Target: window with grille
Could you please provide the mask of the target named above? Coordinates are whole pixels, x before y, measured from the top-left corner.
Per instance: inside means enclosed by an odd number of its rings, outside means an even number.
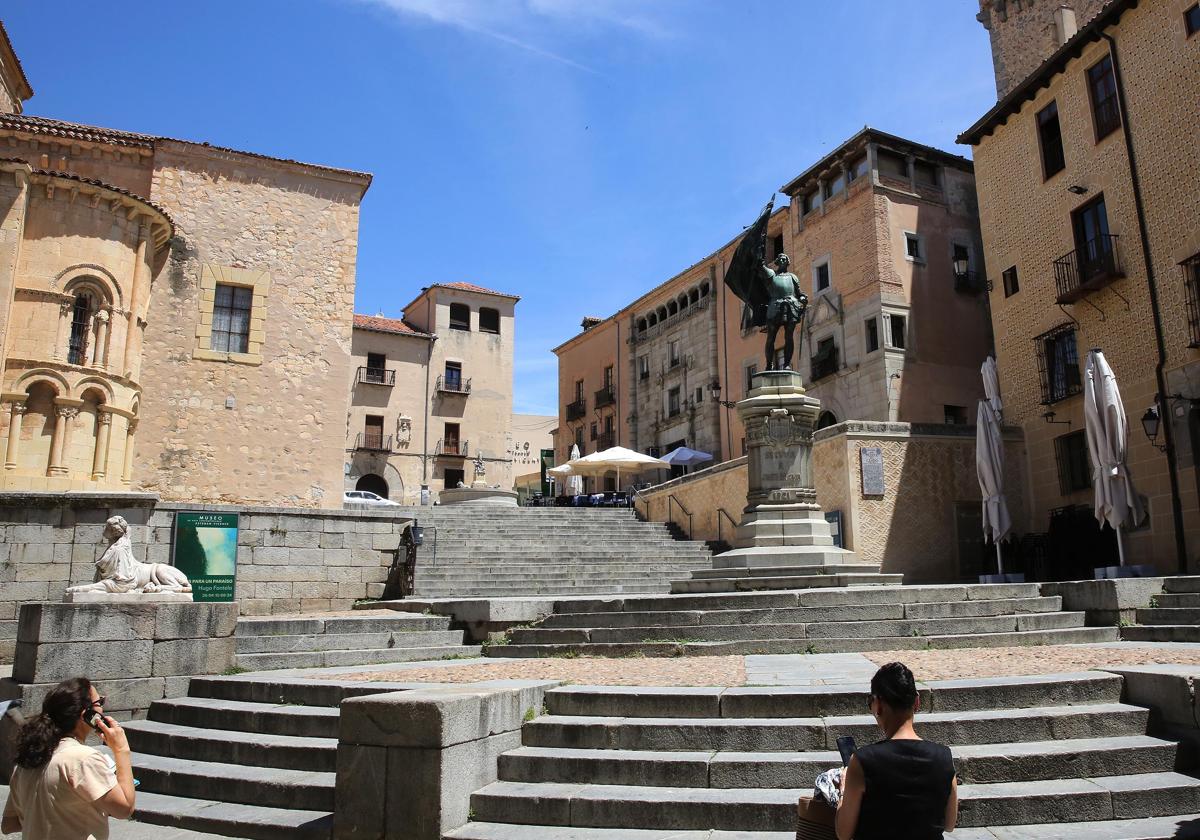
[[[75,298],[72,310],[72,317],[68,356],[68,363],[76,365],[86,364],[87,354],[88,335],[91,327],[92,313],[91,299],[85,294],[79,294]]]
[[[1065,495],[1082,490],[1087,490],[1091,485],[1091,477],[1090,460],[1087,447],[1086,433],[1082,430],[1060,436],[1055,439],[1055,450],[1061,495]]]
[[[1200,252],[1183,262],[1182,267],[1184,273],[1187,317],[1188,318],[1190,347],[1200,347]]]
[[[1096,140],[1099,141],[1117,129],[1121,124],[1121,119],[1114,72],[1110,54],[1106,56],[1086,71],[1093,113]]]
[[[918,234],[910,232],[905,232],[905,253],[908,260],[915,262],[924,262],[924,251],[922,239]]]
[[[1065,158],[1057,106],[1057,102],[1053,101],[1037,114],[1038,131],[1042,161],[1044,179],[1048,179],[1065,168]]]
[[[1042,390],[1042,404],[1048,404],[1056,402],[1081,392],[1082,383],[1076,344],[1074,325],[1063,324],[1039,336],[1035,340]]]
[[[1009,297],[1018,292],[1020,288],[1017,268],[1014,266],[1002,272],[1002,276],[1004,292],[1005,297]]]
[[[216,284],[210,350],[234,353],[248,353],[251,311],[253,296],[253,290],[249,288],[222,284]]]

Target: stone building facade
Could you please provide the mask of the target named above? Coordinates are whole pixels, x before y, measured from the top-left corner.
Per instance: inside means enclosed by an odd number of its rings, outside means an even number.
[[[340,507],[359,209],[370,175],[195,143],[23,115],[20,100],[31,93],[6,37],[0,41],[0,281],[0,490],[144,490],[168,500]]]
[[[515,463],[524,458],[515,446],[512,392],[515,306],[520,298],[460,281],[429,286],[404,308],[402,319],[355,315],[353,335],[350,412],[347,426],[345,490],[367,490],[404,504],[419,504],[422,486],[433,492],[474,481],[474,459],[483,456],[486,483],[512,489]]]
[[[772,215],[767,228],[768,260],[784,250],[811,301],[793,365],[804,374],[807,389],[824,402],[823,427],[849,419],[930,423],[967,423],[981,391],[978,368],[990,349],[989,319],[982,288],[982,254],[970,161],[867,127],[783,188],[792,201]],[[765,366],[763,332],[741,330],[741,303],[722,282],[737,238],[609,317],[584,319],[582,332],[555,349],[559,359],[560,415],[555,455],[562,461],[575,443],[583,454],[614,444],[661,454],[681,444],[713,454],[718,462],[743,455],[743,436],[737,414],[722,402],[737,401],[749,390],[751,375]],[[956,257],[964,262],[961,278],[953,267]]]
[[[1128,534],[1128,561],[1153,563],[1163,572],[1194,570],[1200,549],[1198,494],[1200,444],[1200,152],[1195,133],[1200,120],[1200,8],[1189,0],[1160,0],[1140,3],[1112,0],[1061,46],[1046,42],[1041,53],[1021,59],[1037,69],[1020,80],[985,116],[959,138],[974,150],[988,276],[996,279],[991,298],[1006,422],[1024,427],[1029,459],[1029,517],[1015,524],[1019,531],[1047,532],[1061,544],[1097,544],[1089,565],[1114,564],[1116,552],[1112,531],[1099,532],[1092,517],[1092,470],[1083,433],[1082,370],[1088,349],[1101,347],[1114,371],[1130,418],[1129,466],[1137,487],[1149,497],[1149,521]],[[1009,26],[1036,26],[1045,4],[1009,4]],[[1162,419],[1158,438],[1151,442],[1138,421],[1146,414]],[[1013,64],[1010,48],[992,37],[998,66]]]
[[[989,33],[998,99],[1002,98],[1027,77],[1056,49],[1094,18],[1109,0],[980,0],[977,18]]]

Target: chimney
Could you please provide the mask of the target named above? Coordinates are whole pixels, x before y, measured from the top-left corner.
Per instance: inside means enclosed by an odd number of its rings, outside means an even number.
[[[1054,17],[1057,46],[1061,46],[1078,32],[1078,23],[1074,9],[1068,3],[1062,3],[1056,11]]]

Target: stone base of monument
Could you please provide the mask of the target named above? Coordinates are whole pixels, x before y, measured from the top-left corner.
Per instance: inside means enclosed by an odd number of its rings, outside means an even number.
[[[737,532],[734,549],[713,557],[713,569],[694,572],[689,580],[672,582],[672,593],[716,592],[860,585],[900,584],[903,576],[881,574],[879,564],[861,562],[854,552],[835,546],[831,529],[819,505],[812,475],[812,437],[821,402],[806,395],[798,373],[788,370],[763,372],[753,376],[751,392],[736,407],[746,432],[748,471],[747,506]]]
[[[238,604],[222,603],[147,601],[155,595],[129,595],[124,602],[92,603],[34,603],[21,605],[18,621],[16,650],[11,679],[0,679],[0,701],[21,699],[23,713],[31,717],[39,712],[45,695],[61,680],[79,676],[87,677],[107,699],[105,710],[119,720],[142,718],[155,700],[186,695],[191,676],[219,674],[233,668]],[[0,744],[0,778],[7,778],[11,768],[4,744]]]
[[[467,504],[517,506],[517,492],[484,487],[468,487],[447,489],[440,491],[438,498],[440,504],[444,505]]]
[[[193,596],[191,592],[166,592],[150,593],[136,592],[122,593],[100,592],[80,592],[74,593],[68,592],[63,595],[63,603],[74,604],[125,604],[176,603],[193,603]]]

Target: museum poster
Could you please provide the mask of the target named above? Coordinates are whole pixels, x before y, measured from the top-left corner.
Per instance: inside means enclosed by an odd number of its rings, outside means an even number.
[[[188,577],[192,585],[194,601],[234,601],[238,532],[238,513],[225,513],[181,512],[176,515],[173,548],[173,564]]]

